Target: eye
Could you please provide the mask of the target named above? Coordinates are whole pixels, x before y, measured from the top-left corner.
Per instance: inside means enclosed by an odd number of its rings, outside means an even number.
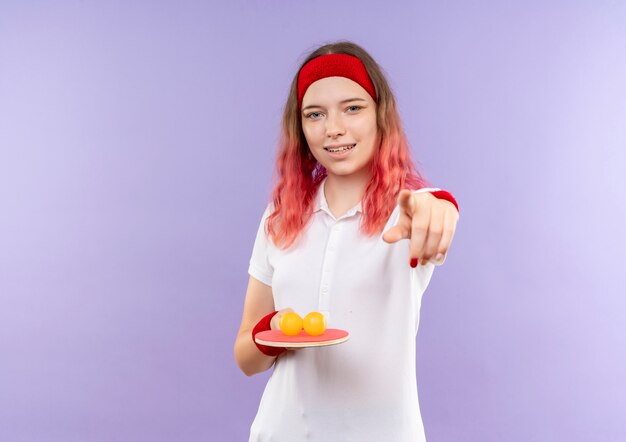
[[[315,114],[319,114],[319,112],[314,112],[310,113],[304,116],[307,118],[311,118],[311,116]]]
[[[316,117],[312,117],[316,114],[320,114],[320,112],[312,112],[310,113],[305,115],[305,118],[309,119],[313,119]],[[356,110],[358,110],[362,109],[362,106],[354,105],[350,106],[348,106],[347,109],[356,108]]]

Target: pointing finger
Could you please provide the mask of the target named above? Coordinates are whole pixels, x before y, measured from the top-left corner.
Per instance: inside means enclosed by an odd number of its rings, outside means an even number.
[[[415,205],[413,197],[413,192],[407,189],[402,189],[398,196],[398,204],[401,209],[409,213],[413,213],[415,209]]]

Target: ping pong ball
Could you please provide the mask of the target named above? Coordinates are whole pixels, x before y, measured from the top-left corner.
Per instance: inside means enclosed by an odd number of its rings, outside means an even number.
[[[322,334],[326,329],[326,318],[322,313],[318,312],[309,312],[303,320],[303,327],[306,333],[313,336],[317,336]]]
[[[301,317],[295,312],[285,312],[281,317],[279,323],[279,327],[282,332],[286,335],[293,336],[298,335],[302,329],[303,325],[303,321]]]

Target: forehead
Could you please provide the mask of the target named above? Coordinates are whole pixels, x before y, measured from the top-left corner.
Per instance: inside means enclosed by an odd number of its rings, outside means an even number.
[[[366,90],[356,82],[346,77],[333,76],[324,78],[313,82],[307,89],[302,100],[302,106],[305,107],[309,105],[321,105],[338,101],[351,97],[358,97],[370,101],[371,98]]]

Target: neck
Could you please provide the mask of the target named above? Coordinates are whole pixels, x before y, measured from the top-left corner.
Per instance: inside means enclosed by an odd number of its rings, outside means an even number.
[[[366,188],[371,178],[369,173],[359,173],[361,174],[339,175],[329,174],[326,179],[324,190],[326,200],[329,207],[333,213],[343,213],[358,204],[363,197]]]

